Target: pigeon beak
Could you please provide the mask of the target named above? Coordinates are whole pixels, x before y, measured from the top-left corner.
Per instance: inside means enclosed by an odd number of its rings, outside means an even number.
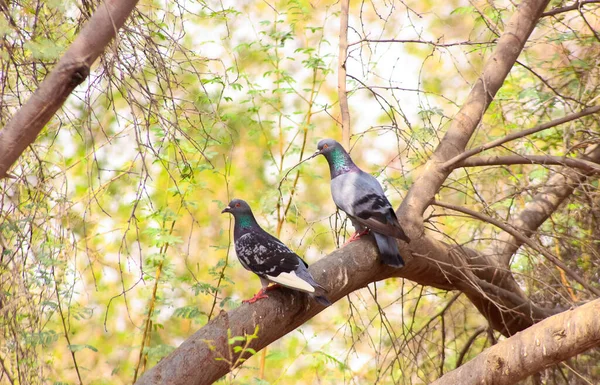
[[[230,206],[226,206],[221,212],[222,213],[231,213],[231,208]]]
[[[313,159],[311,158],[313,158],[317,156],[322,154],[323,153],[319,150],[318,149],[315,153],[305,160]]]

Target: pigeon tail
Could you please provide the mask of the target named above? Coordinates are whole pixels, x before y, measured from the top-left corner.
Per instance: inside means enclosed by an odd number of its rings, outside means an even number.
[[[311,296],[320,304],[327,307],[332,305],[332,304],[325,295],[319,295],[313,296],[315,295]]]
[[[311,297],[312,297],[319,303],[324,306],[328,306],[332,305],[332,304],[325,295],[327,292],[327,290],[317,283],[312,276],[304,264],[300,264],[296,271],[297,275],[307,282],[315,289],[313,293],[309,293]]]
[[[400,254],[398,246],[395,238],[377,233],[372,231],[374,237],[380,254],[381,260],[384,264],[388,265],[393,267],[400,268],[404,266],[404,262]]]

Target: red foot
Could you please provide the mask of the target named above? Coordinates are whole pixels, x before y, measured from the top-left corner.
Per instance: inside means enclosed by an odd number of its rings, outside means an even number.
[[[344,243],[343,247],[344,246],[347,244],[357,240],[362,236],[368,234],[370,230],[368,228],[363,231],[359,233],[360,232],[356,232]]]
[[[268,298],[268,295],[265,294],[265,289],[263,288],[250,299],[241,301],[244,303],[253,303],[259,300],[259,299]]]

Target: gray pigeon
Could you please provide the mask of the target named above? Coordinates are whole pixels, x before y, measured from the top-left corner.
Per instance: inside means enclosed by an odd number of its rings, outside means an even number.
[[[395,267],[405,266],[395,238],[410,242],[400,225],[395,213],[380,184],[375,177],[362,171],[355,165],[350,156],[338,142],[332,139],[323,139],[318,144],[318,151],[312,156],[323,155],[328,162],[331,176],[331,193],[336,206],[347,214],[351,220],[356,230],[355,234],[348,241],[352,241],[367,233],[370,229],[374,237],[383,263]]]
[[[262,298],[267,298],[266,291],[277,286],[268,286],[272,282],[296,290],[308,293],[318,302],[324,306],[328,306],[332,304],[325,296],[326,290],[315,281],[308,270],[308,265],[302,259],[279,240],[262,229],[256,221],[250,207],[245,201],[238,199],[233,199],[221,213],[231,213],[235,218],[234,233],[234,239],[236,254],[244,268],[251,271],[259,276],[262,286],[261,290],[252,298],[243,302],[253,303]]]

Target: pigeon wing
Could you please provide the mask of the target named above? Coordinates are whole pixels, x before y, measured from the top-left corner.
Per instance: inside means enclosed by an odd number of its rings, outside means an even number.
[[[237,240],[236,245],[236,252],[241,262],[244,267],[262,277],[266,278],[271,281],[287,287],[311,293],[315,291],[314,287],[308,282],[295,273],[300,264],[306,265],[306,263],[295,253],[279,240],[266,232],[252,232],[244,235]]]
[[[362,225],[367,227],[376,232],[404,240],[408,240],[399,223],[392,207],[385,195],[381,186],[375,177],[367,173],[361,171],[343,174],[333,179],[331,185],[333,198],[336,205],[350,216],[355,221]]]

